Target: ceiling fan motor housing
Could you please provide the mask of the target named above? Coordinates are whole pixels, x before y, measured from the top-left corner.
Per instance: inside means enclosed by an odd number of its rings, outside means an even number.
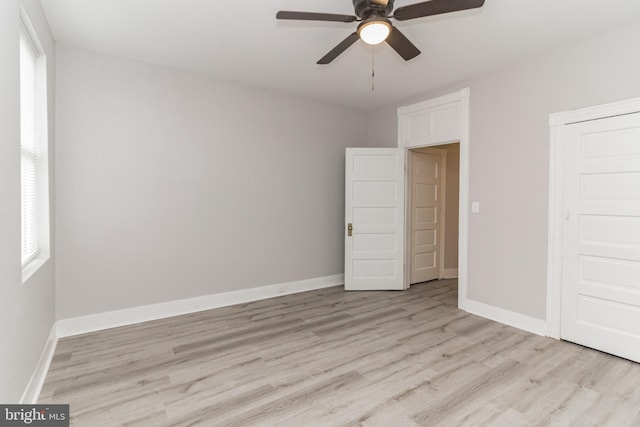
[[[373,16],[389,16],[393,9],[393,4],[394,0],[353,0],[353,3],[356,16],[361,19],[365,19],[369,18]]]

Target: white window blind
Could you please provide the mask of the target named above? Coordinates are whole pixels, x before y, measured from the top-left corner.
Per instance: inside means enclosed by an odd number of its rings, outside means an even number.
[[[20,38],[20,109],[21,135],[21,195],[22,217],[22,253],[21,257],[23,267],[38,255],[39,249],[38,204],[38,175],[40,135],[39,99],[38,52],[30,35],[25,28],[22,28]]]

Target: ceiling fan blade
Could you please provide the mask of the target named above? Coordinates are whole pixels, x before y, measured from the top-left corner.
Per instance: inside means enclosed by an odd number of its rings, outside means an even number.
[[[331,62],[353,44],[360,38],[357,32],[354,32],[341,42],[316,63],[318,64],[325,65]]]
[[[318,21],[341,22],[345,22],[347,23],[356,21],[357,17],[350,15],[335,14],[321,13],[305,12],[287,11],[279,11],[276,15],[276,19],[289,20],[305,20]]]
[[[421,53],[419,49],[410,41],[397,28],[393,27],[392,28],[391,32],[385,41],[406,61],[407,61],[416,57]]]
[[[437,15],[452,12],[477,8],[483,6],[485,0],[432,0],[397,8],[394,13],[394,18],[401,21],[423,17]]]

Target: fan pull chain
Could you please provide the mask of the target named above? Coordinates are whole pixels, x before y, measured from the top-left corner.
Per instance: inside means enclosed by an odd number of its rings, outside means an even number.
[[[372,64],[371,83],[371,91],[374,92],[375,88],[375,48],[373,45],[371,50],[372,54]]]

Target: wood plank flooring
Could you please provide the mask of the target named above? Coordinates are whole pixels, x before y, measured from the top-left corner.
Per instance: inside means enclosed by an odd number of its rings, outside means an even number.
[[[39,401],[45,403],[70,403],[73,426],[465,426],[640,426],[640,365],[583,347],[531,334],[457,310],[456,280],[424,283],[404,292],[345,292],[338,287],[266,300],[82,335],[60,340]]]

